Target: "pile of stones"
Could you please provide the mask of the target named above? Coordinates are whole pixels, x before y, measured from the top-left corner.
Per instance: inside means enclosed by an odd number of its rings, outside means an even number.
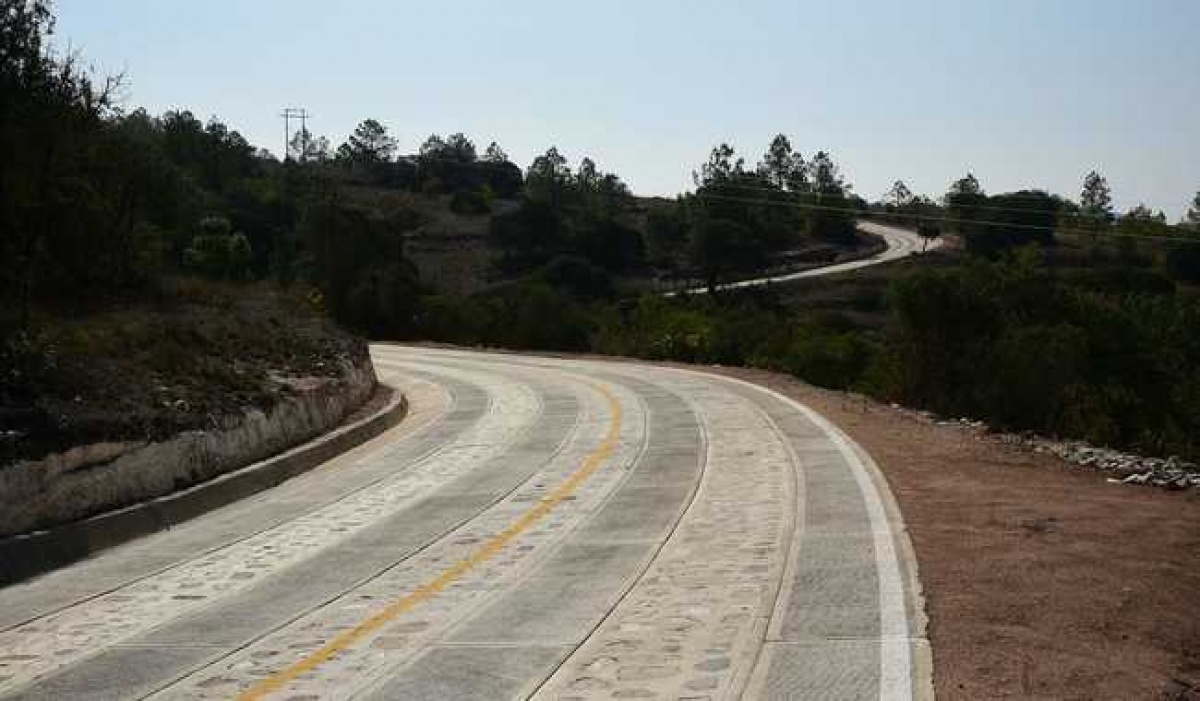
[[[997,436],[1002,442],[1040,453],[1051,454],[1071,464],[1111,475],[1109,482],[1137,485],[1144,485],[1176,490],[1200,488],[1200,466],[1173,456],[1164,459],[1141,456],[1092,445],[1082,441],[1055,440],[1028,433],[1022,434],[1003,433]],[[891,404],[892,409],[920,422],[961,428],[975,435],[977,440],[985,440],[990,431],[986,423],[968,418],[952,419],[938,416],[931,412],[905,408],[897,404]]]
[[[1114,475],[1109,481],[1137,485],[1147,485],[1171,489],[1200,488],[1200,466],[1172,456],[1165,459],[1145,457],[1090,445],[1080,441],[1057,441],[1035,436],[1006,434],[1000,438],[1005,442],[1019,445],[1038,452],[1052,454],[1069,463]]]

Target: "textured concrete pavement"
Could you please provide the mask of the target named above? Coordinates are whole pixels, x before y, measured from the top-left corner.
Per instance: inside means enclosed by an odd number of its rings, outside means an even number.
[[[373,441],[273,490],[0,593],[0,698],[321,699],[689,698],[889,699],[930,698],[928,654],[914,563],[898,512],[870,458],[817,414],[763,388],[699,373],[637,365],[377,345],[372,351],[382,376],[410,396],[409,420]]]

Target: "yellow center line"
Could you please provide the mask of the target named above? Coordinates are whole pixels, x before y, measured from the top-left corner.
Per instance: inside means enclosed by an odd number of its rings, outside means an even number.
[[[517,538],[548,515],[563,501],[574,494],[611,455],[617,447],[622,417],[619,401],[608,388],[598,385],[591,385],[607,400],[612,417],[607,433],[597,448],[588,456],[583,465],[554,490],[503,530],[465,558],[353,628],[340,634],[324,646],[282,670],[255,684],[237,697],[239,701],[256,701],[284,687],[297,678],[312,671],[433,597],[474,569],[492,559]]]

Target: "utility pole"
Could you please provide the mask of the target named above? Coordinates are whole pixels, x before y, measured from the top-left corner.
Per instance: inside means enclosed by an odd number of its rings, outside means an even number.
[[[307,131],[306,124],[307,120],[311,115],[303,108],[285,108],[280,115],[284,119],[285,125],[285,138],[283,156],[283,161],[286,162],[289,156],[291,135],[290,128],[290,123],[292,119],[300,119],[303,133]],[[304,155],[302,152],[299,158],[303,159]]]

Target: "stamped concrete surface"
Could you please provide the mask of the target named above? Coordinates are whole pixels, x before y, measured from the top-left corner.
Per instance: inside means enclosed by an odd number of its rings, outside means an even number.
[[[890,699],[929,697],[928,654],[914,562],[896,507],[870,458],[818,414],[760,387],[700,373],[638,365],[377,345],[373,357],[385,380],[409,394],[411,417],[400,426],[314,471],[257,496],[21,585],[0,589],[0,698],[319,699],[689,698]]]

